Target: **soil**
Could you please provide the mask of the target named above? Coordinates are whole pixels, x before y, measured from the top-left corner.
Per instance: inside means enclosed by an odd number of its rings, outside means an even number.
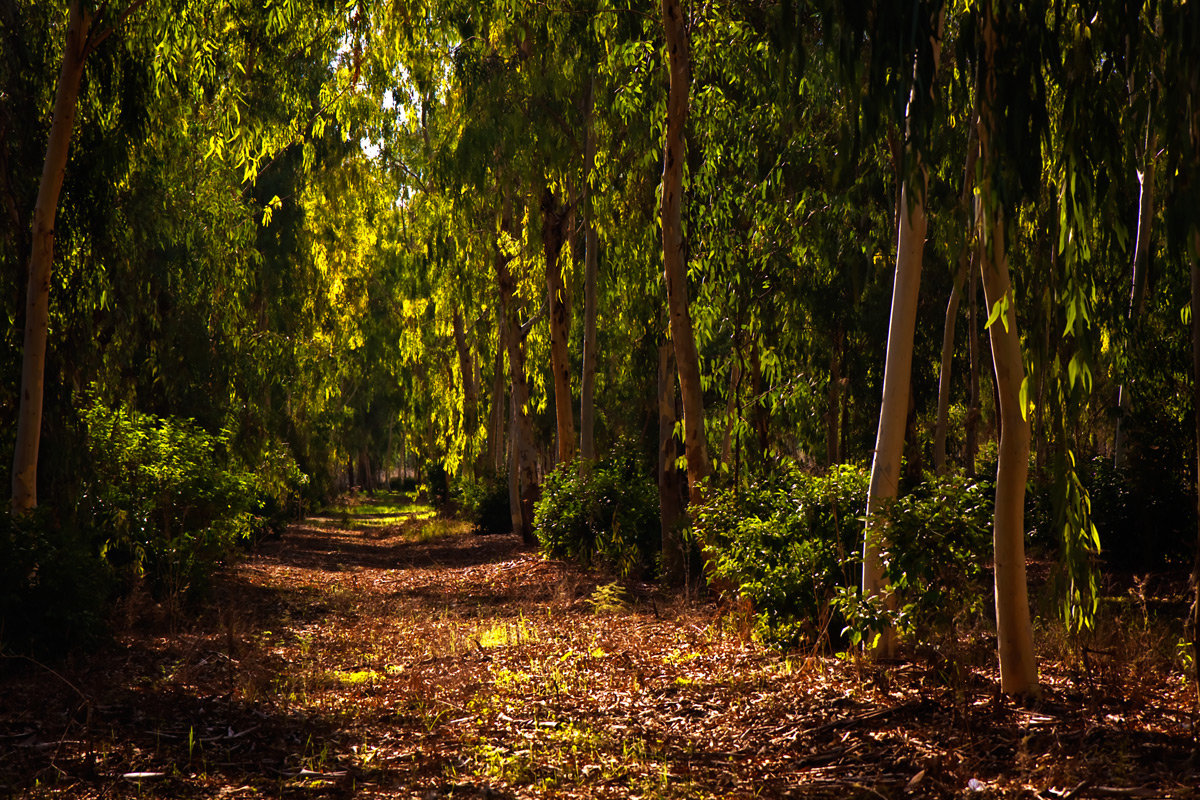
[[[394,524],[352,513],[305,520],[221,572],[201,609],[168,615],[145,600],[128,602],[123,633],[109,646],[50,665],[9,657],[0,662],[0,796],[86,798],[394,797],[399,798],[637,797],[992,798],[1198,797],[1197,712],[1169,633],[1158,632],[1151,603],[1129,591],[1107,631],[1068,645],[1041,631],[1043,698],[1023,706],[1000,696],[987,633],[975,632],[885,666],[820,652],[779,653],[756,642],[744,612],[544,558],[512,536],[475,536],[459,523],[417,518]]]

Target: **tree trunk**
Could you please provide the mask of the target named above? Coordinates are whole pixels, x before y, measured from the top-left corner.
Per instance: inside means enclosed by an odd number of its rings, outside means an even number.
[[[982,106],[979,129],[983,182],[980,207],[982,252],[981,269],[987,309],[1007,306],[989,328],[1001,433],[995,491],[994,540],[994,580],[1001,690],[1007,695],[1024,696],[1038,694],[1038,682],[1026,577],[1023,515],[1030,446],[1029,427],[1021,406],[1020,389],[1025,376],[1016,321],[1015,301],[1008,268],[1003,210],[992,189],[991,176],[995,169],[995,147],[992,143],[994,126],[996,36],[992,9],[984,13],[983,30],[986,78],[980,93]]]
[[[1131,334],[1144,311],[1150,238],[1154,214],[1155,159],[1154,155],[1155,139],[1148,123],[1144,157],[1144,169],[1139,173],[1140,187],[1135,249],[1133,257],[1131,295],[1127,318]],[[1118,411],[1114,439],[1114,465],[1119,468],[1123,465],[1126,452],[1126,433],[1124,423],[1131,407],[1130,388],[1123,383],[1118,390]]]
[[[684,414],[684,429],[690,503],[697,506],[702,500],[703,482],[709,472],[699,360],[689,308],[686,271],[683,250],[682,210],[683,172],[685,160],[684,137],[689,105],[690,60],[688,37],[679,0],[662,0],[662,13],[669,59],[670,75],[667,109],[667,126],[663,159],[661,213],[665,280],[670,321],[670,329],[679,375]]]
[[[544,191],[541,206],[543,218],[543,239],[550,325],[551,353],[557,436],[557,463],[567,463],[574,457],[575,437],[571,391],[569,347],[569,307],[560,256],[566,237],[569,210],[562,205],[552,190],[548,186]]]
[[[595,76],[590,80],[587,104],[585,144],[585,170],[582,191],[583,220],[585,240],[583,359],[581,381],[580,454],[585,461],[595,460],[594,430],[594,393],[597,352],[598,235],[593,224],[593,215],[589,180],[594,167],[596,144],[594,126],[594,112]]]
[[[510,447],[509,470],[510,497],[514,532],[519,534],[526,543],[534,543],[533,528],[533,507],[537,489],[535,454],[531,424],[526,411],[528,400],[528,386],[525,374],[524,332],[521,328],[519,302],[516,292],[516,281],[508,266],[508,259],[497,246],[495,257],[497,281],[503,312],[506,318],[504,326],[509,367],[510,387]],[[506,213],[502,225],[505,230],[512,224]]]
[[[494,362],[489,414],[488,443],[489,465],[497,475],[501,472],[504,462],[504,407],[505,393],[504,370],[505,363],[504,352],[507,345],[507,328],[505,316],[502,310],[496,314],[498,332]]]
[[[464,396],[463,417],[463,430],[469,436],[474,434],[476,420],[478,391],[475,382],[475,372],[472,355],[466,339],[464,323],[460,309],[456,308],[453,315],[453,331],[458,357]]]
[[[24,514],[37,507],[37,469],[40,443],[45,363],[48,335],[49,299],[54,246],[54,229],[58,203],[66,167],[86,53],[86,39],[91,20],[90,13],[82,9],[80,0],[73,0],[70,5],[69,21],[44,164],[32,221],[33,231],[28,276],[21,384],[13,468],[11,509],[15,514]]]
[[[678,446],[675,436],[676,412],[676,370],[673,347],[670,341],[665,340],[658,346],[658,483],[662,532],[662,557],[663,579],[668,584],[677,585],[683,581],[685,573],[685,554],[679,524],[683,511],[680,475],[676,465]]]
[[[908,156],[917,160],[911,173],[917,180],[915,191],[907,176],[902,179],[896,211],[898,221],[896,266],[885,362],[883,394],[868,493],[866,530],[864,535],[862,586],[864,597],[882,596],[894,608],[895,598],[884,574],[881,549],[886,532],[882,515],[897,497],[903,448],[911,394],[911,369],[917,307],[927,221],[924,206],[928,181],[926,167],[919,152],[910,149]],[[895,654],[895,637],[893,629],[884,630],[872,651],[877,658],[893,658]],[[940,53],[940,30],[932,42],[935,75]],[[906,124],[910,125],[917,86],[915,80],[908,106]]]
[[[891,596],[880,552],[884,530],[882,515],[897,496],[909,401],[912,354],[923,247],[927,223],[922,198],[909,201],[907,184],[901,192],[900,224],[894,287],[885,364],[883,397],[868,493],[867,524],[863,557],[863,591],[866,596]],[[894,635],[888,630],[880,639],[876,651],[877,657],[892,658],[895,654]]]
[[[964,283],[973,266],[971,262],[974,251],[969,234],[959,257],[959,261],[946,311],[940,361],[938,403],[933,446],[934,469],[937,473],[944,474],[946,465],[946,443],[948,424],[948,416],[956,324]],[[967,215],[971,216],[975,166],[978,154],[977,134],[973,125],[970,132],[965,166],[963,187],[960,196],[960,206]]]
[[[963,462],[965,474],[972,479],[976,476],[976,460],[978,449],[978,426],[981,412],[980,407],[980,356],[977,308],[978,304],[977,270],[973,266],[968,272],[966,283],[969,301],[968,306],[968,322],[970,369],[969,380],[969,397],[966,420],[964,425]],[[971,260],[978,262],[979,244],[976,240]]]

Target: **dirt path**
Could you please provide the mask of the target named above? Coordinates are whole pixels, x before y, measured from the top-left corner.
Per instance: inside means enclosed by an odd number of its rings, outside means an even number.
[[[999,702],[987,666],[952,679],[926,664],[875,669],[834,658],[782,657],[747,640],[733,616],[719,617],[711,606],[666,600],[646,585],[621,586],[567,565],[544,560],[511,537],[477,537],[443,520],[398,522],[349,516],[307,520],[226,572],[199,618],[183,630],[142,624],[114,647],[54,669],[6,660],[0,681],[0,795],[79,797],[308,797],[499,798],[526,797],[1195,797],[1199,780],[1187,694],[1156,676],[1099,664],[1090,676],[1049,667],[1047,701],[1030,711]]]

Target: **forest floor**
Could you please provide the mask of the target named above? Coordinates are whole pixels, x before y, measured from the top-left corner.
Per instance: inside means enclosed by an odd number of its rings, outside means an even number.
[[[1042,653],[1043,699],[1025,708],[1000,698],[986,643],[952,645],[956,665],[926,655],[883,667],[815,653],[780,654],[753,641],[743,617],[704,600],[672,598],[650,585],[625,583],[542,557],[512,536],[473,536],[464,525],[393,505],[360,505],[295,525],[221,573],[203,607],[183,616],[131,601],[124,630],[111,647],[49,666],[9,658],[0,664],[0,796],[85,798],[394,797],[400,798],[641,797],[992,798],[1200,797],[1197,716],[1190,692],[1159,651],[1175,644],[1154,631],[1145,594],[1122,619],[1102,647]]]

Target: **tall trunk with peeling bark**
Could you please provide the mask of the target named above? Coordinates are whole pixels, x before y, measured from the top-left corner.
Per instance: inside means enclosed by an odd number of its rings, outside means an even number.
[[[569,343],[570,311],[562,266],[561,253],[567,234],[570,212],[559,200],[548,186],[544,191],[541,206],[543,221],[543,242],[547,287],[551,346],[551,355],[557,438],[557,463],[568,463],[574,456],[575,440],[570,373]]]
[[[49,299],[54,246],[54,230],[58,204],[65,173],[86,54],[87,39],[91,17],[78,0],[70,3],[68,28],[56,91],[52,120],[33,218],[32,247],[29,264],[22,360],[22,373],[12,480],[11,508],[14,513],[23,514],[37,508],[37,470],[40,442],[43,401],[45,359],[48,339]]]
[[[580,415],[580,454],[584,460],[589,461],[595,459],[594,429],[595,415],[594,394],[597,353],[598,234],[594,226],[589,180],[594,166],[596,147],[594,124],[594,110],[595,76],[590,79],[586,111],[585,162],[584,182],[582,189],[582,212],[585,241],[584,292],[584,326],[582,356]]]
[[[689,308],[686,267],[684,262],[682,220],[683,173],[685,162],[685,131],[689,107],[690,77],[690,52],[683,11],[679,0],[662,0],[662,12],[670,75],[667,108],[667,125],[663,161],[661,207],[664,270],[671,334],[676,359],[683,405],[685,447],[687,462],[690,503],[697,505],[701,502],[703,482],[710,472],[705,430],[703,396],[698,355]]]
[[[1030,431],[1019,393],[1025,376],[1016,319],[1016,305],[1008,267],[1003,208],[993,189],[991,176],[996,172],[996,146],[994,142],[996,90],[995,52],[998,47],[993,8],[984,12],[983,31],[986,76],[980,90],[981,110],[979,128],[982,175],[980,210],[982,250],[981,271],[987,308],[991,310],[1002,304],[1003,311],[989,328],[1001,432],[995,490],[995,508],[993,533],[995,601],[999,661],[1002,693],[1026,697],[1039,691],[1028,597],[1024,543],[1024,505],[1030,447]]]
[[[884,597],[888,605],[894,607],[895,599],[885,575],[881,552],[886,533],[885,513],[897,496],[911,393],[911,370],[918,297],[927,224],[925,205],[928,173],[920,152],[910,146],[905,155],[916,162],[901,182],[897,209],[898,227],[896,264],[885,362],[883,394],[867,500],[867,518],[863,549],[862,589],[865,597]],[[875,657],[892,658],[895,654],[895,635],[892,629],[883,630],[873,649]],[[912,117],[919,89],[915,80],[905,117],[910,133],[914,123]],[[931,42],[935,76],[941,48],[940,23]]]

